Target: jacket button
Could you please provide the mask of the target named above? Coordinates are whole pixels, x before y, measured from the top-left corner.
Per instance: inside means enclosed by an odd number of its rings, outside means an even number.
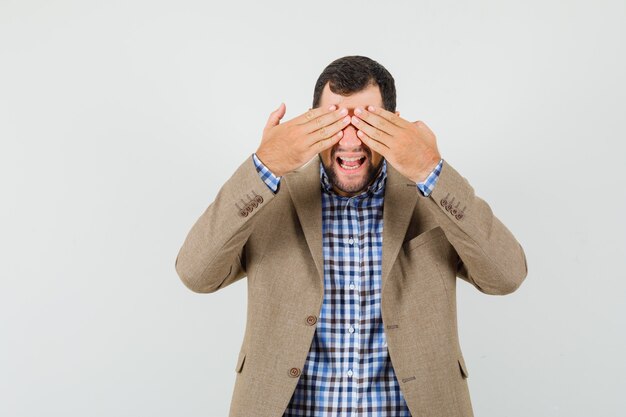
[[[314,316],[311,315],[306,318],[306,320],[307,324],[311,326],[313,325],[317,322],[317,318]]]
[[[289,371],[289,376],[292,377],[299,377],[301,372],[299,368],[291,368]]]
[[[453,199],[454,201],[454,196],[451,201],[448,201],[448,199],[450,195],[450,193],[446,193],[448,194],[440,200],[440,204],[447,209],[448,209],[447,206],[452,204]]]

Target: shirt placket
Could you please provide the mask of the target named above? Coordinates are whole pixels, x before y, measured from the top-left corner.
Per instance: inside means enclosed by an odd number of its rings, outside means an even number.
[[[361,363],[360,352],[362,351],[360,325],[362,316],[361,305],[363,272],[362,267],[363,255],[360,243],[362,231],[362,226],[359,222],[358,208],[360,199],[356,198],[350,198],[345,202],[344,211],[344,216],[346,224],[344,239],[345,255],[348,260],[348,272],[345,276],[347,289],[347,303],[350,307],[344,325],[349,342],[350,352],[345,375],[350,394],[350,404],[351,416],[357,416],[358,405],[361,400],[357,397],[361,391],[359,387],[359,379],[361,375],[360,361]]]

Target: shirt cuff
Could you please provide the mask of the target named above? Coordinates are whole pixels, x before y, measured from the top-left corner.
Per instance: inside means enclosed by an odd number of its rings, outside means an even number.
[[[253,158],[257,171],[261,178],[270,189],[275,193],[277,192],[280,182],[281,177],[275,175],[262,163],[254,152]]]
[[[439,163],[437,165],[431,172],[428,176],[425,181],[416,184],[418,189],[425,197],[429,196],[431,192],[432,192],[439,177],[444,159],[440,159]]]

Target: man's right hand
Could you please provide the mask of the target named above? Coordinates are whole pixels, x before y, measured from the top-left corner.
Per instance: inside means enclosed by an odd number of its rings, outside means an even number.
[[[306,112],[280,125],[280,120],[285,115],[286,107],[282,102],[278,109],[271,113],[263,132],[262,141],[255,154],[275,176],[282,176],[302,166],[320,152],[336,144],[343,137],[343,130],[350,122],[347,109],[343,108],[337,109],[334,104],[328,108],[320,108],[310,109]]]

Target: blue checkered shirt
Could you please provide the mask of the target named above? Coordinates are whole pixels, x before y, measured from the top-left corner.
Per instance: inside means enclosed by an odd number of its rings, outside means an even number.
[[[384,159],[381,171],[371,185],[358,195],[351,197],[340,196],[334,192],[321,162],[320,175],[322,194],[322,216],[324,283],[324,298],[313,341],[298,383],[283,417],[357,417],[411,417],[410,413],[401,391],[389,357],[381,312],[383,210],[387,166]],[[273,192],[277,192],[281,177],[276,177],[253,153],[253,158],[259,175]],[[441,171],[442,159],[425,181],[417,184],[418,191],[427,196],[432,192]]]

